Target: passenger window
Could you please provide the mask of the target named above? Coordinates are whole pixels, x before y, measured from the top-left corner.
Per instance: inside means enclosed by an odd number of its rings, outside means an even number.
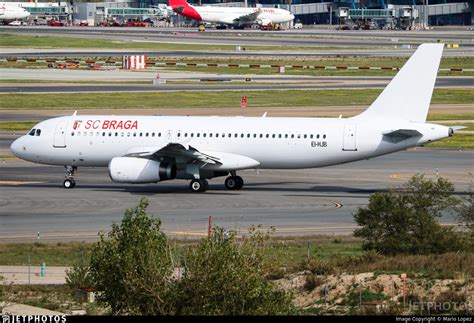
[[[280,134],[279,133],[278,138],[282,138],[282,135]]]
[[[121,137],[124,137],[124,132],[121,132]]]
[[[36,129],[32,129],[29,133],[30,136],[34,136],[36,131]]]
[[[217,134],[216,132],[216,138],[220,137],[219,136],[218,132]]]
[[[245,137],[244,136],[244,134],[241,134],[241,138]]]
[[[291,138],[294,138],[294,134],[291,134]]]
[[[326,135],[324,133],[323,138],[324,139],[326,139]]]
[[[36,136],[40,136],[41,135],[41,131],[42,130],[38,129],[36,131]]]
[[[79,136],[81,136],[81,132],[79,130],[77,134]]]
[[[250,138],[250,134],[247,134],[247,138]]]
[[[272,138],[275,138],[275,134],[274,135],[273,133]]]
[[[212,133],[210,133],[209,136],[210,137],[212,138]]]
[[[75,133],[73,132],[75,131],[71,132],[71,136],[74,136]]]
[[[187,137],[188,134],[186,133],[185,132],[184,137]]]
[[[285,138],[288,138],[288,134],[285,134]]]
[[[127,133],[127,137],[130,137],[130,134],[132,133],[128,132]]]
[[[181,133],[179,131],[177,134],[177,137],[181,137]]]
[[[200,137],[200,133],[198,133],[197,132],[196,137]]]
[[[320,137],[319,133],[316,137],[318,140]]]
[[[257,136],[257,134],[253,134],[253,137],[256,138]]]
[[[93,136],[93,132],[91,132],[88,134],[92,137]]]
[[[269,134],[266,134],[266,138],[269,138]]]
[[[102,136],[105,136],[107,134],[104,132],[103,131]]]
[[[155,137],[155,133],[153,131],[152,136],[153,137]]]
[[[258,137],[263,138],[263,134],[259,134],[261,135]]]
[[[228,135],[229,139],[231,137],[231,133],[229,133]]]
[[[234,137],[237,138],[238,136],[237,132],[236,134],[235,132]]]
[[[161,137],[161,132],[159,132],[158,135],[158,137]]]
[[[193,137],[195,135],[192,133],[191,132],[190,137]]]
[[[206,137],[206,133],[203,133],[203,137]]]
[[[306,133],[304,136],[305,140],[307,137]]]
[[[313,139],[313,134],[311,134],[310,137],[310,139]]]
[[[141,131],[139,135],[141,138],[143,135],[143,133]]]
[[[148,131],[145,135],[147,138],[149,135]]]
[[[112,135],[111,131],[110,133],[109,131],[108,136],[111,137]]]

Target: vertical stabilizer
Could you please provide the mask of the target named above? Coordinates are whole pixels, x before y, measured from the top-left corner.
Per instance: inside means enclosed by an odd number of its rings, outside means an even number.
[[[422,44],[409,59],[402,68],[367,110],[354,118],[387,118],[397,117],[416,122],[425,122],[426,120],[438,70],[443,50],[444,44]]]

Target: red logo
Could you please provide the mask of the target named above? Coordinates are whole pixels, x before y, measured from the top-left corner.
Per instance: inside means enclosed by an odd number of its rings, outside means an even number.
[[[80,120],[76,120],[75,122],[74,120],[73,129],[75,130],[79,128],[82,121]]]

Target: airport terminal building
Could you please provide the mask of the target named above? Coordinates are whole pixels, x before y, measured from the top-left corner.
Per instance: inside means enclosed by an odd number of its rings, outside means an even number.
[[[421,29],[434,26],[453,25],[469,26],[474,23],[473,5],[474,1],[452,0],[338,0],[317,2],[313,0],[247,0],[243,2],[212,0],[189,0],[190,3],[200,5],[239,6],[246,6],[278,7],[290,10],[296,17],[295,22],[300,22],[304,25],[326,24],[344,26],[354,29],[382,28],[391,29]],[[72,23],[85,22],[90,25],[96,25],[112,19],[118,19],[122,21],[147,19],[167,24],[182,25],[190,22],[167,9],[167,0],[121,0],[106,2],[92,2],[73,0],[52,2],[20,2],[23,7],[30,11],[32,18],[39,17],[52,17]]]

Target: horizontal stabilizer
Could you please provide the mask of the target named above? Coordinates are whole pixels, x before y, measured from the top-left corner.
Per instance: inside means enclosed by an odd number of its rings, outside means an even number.
[[[419,131],[412,129],[398,129],[396,130],[392,130],[384,132],[383,133],[384,139],[393,143],[396,143],[407,139],[413,137],[422,136],[422,135]]]
[[[451,129],[455,132],[459,131],[468,127],[464,126],[450,126]]]

